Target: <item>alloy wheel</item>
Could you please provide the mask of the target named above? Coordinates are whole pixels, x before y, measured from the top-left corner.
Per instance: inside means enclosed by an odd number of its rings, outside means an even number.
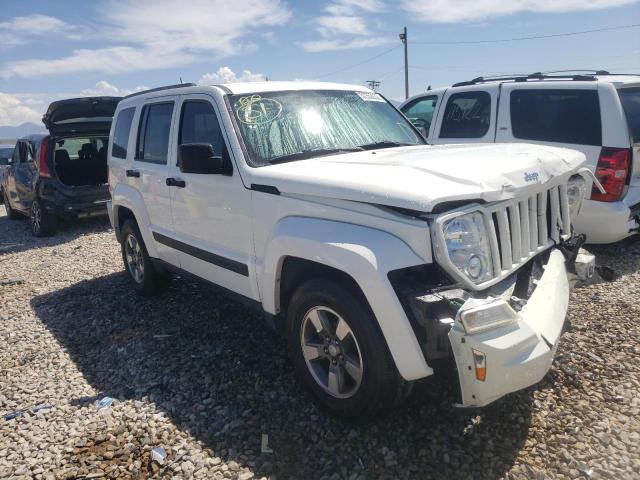
[[[307,368],[319,386],[331,396],[342,399],[352,397],[356,393],[362,382],[363,374],[363,358],[355,335],[346,320],[333,310],[323,306],[317,306],[310,309],[304,316],[300,336],[301,349]]]
[[[136,237],[130,234],[125,240],[124,251],[125,249],[125,259],[129,272],[136,283],[142,283],[144,278],[144,260],[141,247]]]
[[[31,214],[30,219],[33,233],[39,232],[41,228],[42,216],[42,212],[39,203],[34,201],[32,204]]]

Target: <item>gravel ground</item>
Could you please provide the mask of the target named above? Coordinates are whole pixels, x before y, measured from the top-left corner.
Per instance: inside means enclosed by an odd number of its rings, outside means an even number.
[[[357,426],[338,421],[319,411],[295,380],[281,340],[265,328],[261,316],[202,285],[176,277],[167,293],[155,299],[141,299],[130,290],[115,239],[105,218],[67,223],[53,239],[33,239],[26,221],[9,221],[0,207],[0,414],[48,402],[53,406],[10,420],[0,419],[0,478],[269,478],[532,478],[640,478],[640,352],[638,325],[640,314],[640,240],[631,240],[615,246],[594,249],[601,263],[612,266],[621,276],[613,283],[594,283],[577,289],[572,296],[569,330],[563,336],[555,366],[537,388],[511,395],[477,414],[456,412],[450,405],[456,398],[448,377],[430,379],[418,385],[406,406],[375,423]],[[168,452],[163,466],[151,460],[151,450],[160,445]],[[111,406],[99,412],[96,402],[107,395],[116,399]],[[271,453],[261,451],[262,434],[267,434]]]

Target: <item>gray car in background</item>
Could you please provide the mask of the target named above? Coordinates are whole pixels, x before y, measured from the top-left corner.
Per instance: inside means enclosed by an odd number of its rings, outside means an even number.
[[[15,147],[15,143],[0,143],[0,204],[3,198],[1,188],[2,190],[2,182],[4,175],[6,169],[11,161]]]

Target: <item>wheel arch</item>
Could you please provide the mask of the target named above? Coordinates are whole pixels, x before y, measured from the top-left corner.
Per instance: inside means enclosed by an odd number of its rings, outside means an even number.
[[[149,217],[142,197],[139,191],[127,185],[118,184],[112,194],[113,224],[115,235],[119,242],[121,242],[121,227],[126,219],[131,219],[135,221],[142,235],[145,245],[150,256],[156,258],[158,257],[156,247],[149,228]]]
[[[336,221],[301,217],[287,217],[279,222],[273,230],[265,247],[264,261],[258,275],[264,310],[281,322],[288,297],[301,281],[316,275],[327,275],[343,282],[356,296],[364,301],[376,320],[400,374],[406,380],[414,380],[431,375],[433,371],[427,364],[415,334],[400,302],[387,277],[389,271],[404,267],[423,264],[424,260],[417,256],[407,244],[392,234],[369,227]]]

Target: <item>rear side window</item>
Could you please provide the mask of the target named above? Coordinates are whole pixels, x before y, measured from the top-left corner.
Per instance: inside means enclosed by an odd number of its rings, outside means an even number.
[[[154,163],[166,164],[167,158],[169,139],[173,108],[173,102],[146,105],[143,109],[141,117],[138,141],[138,151],[137,160]]]
[[[630,134],[634,143],[640,142],[640,88],[624,88],[617,91],[619,95],[625,113]]]
[[[133,116],[135,112],[135,107],[131,107],[120,111],[117,117],[113,140],[112,151],[112,156],[115,157],[125,159],[127,155],[127,147]]]
[[[185,101],[182,108],[179,136],[179,144],[198,143],[207,143],[212,145],[216,156],[221,156],[224,144],[221,131],[215,111],[211,103],[204,101]]]
[[[435,94],[431,96],[428,96],[417,99],[403,107],[402,111],[409,120],[416,126],[429,128],[431,124],[438,98]]]
[[[510,101],[510,108],[513,136],[520,139],[598,146],[602,145],[601,116],[598,95],[596,90],[571,90],[567,89],[555,90],[516,90],[511,92]]]
[[[440,138],[480,138],[485,136],[488,131],[490,125],[491,107],[491,98],[488,92],[481,91],[471,92],[457,93],[450,96],[448,100],[440,132]]]

